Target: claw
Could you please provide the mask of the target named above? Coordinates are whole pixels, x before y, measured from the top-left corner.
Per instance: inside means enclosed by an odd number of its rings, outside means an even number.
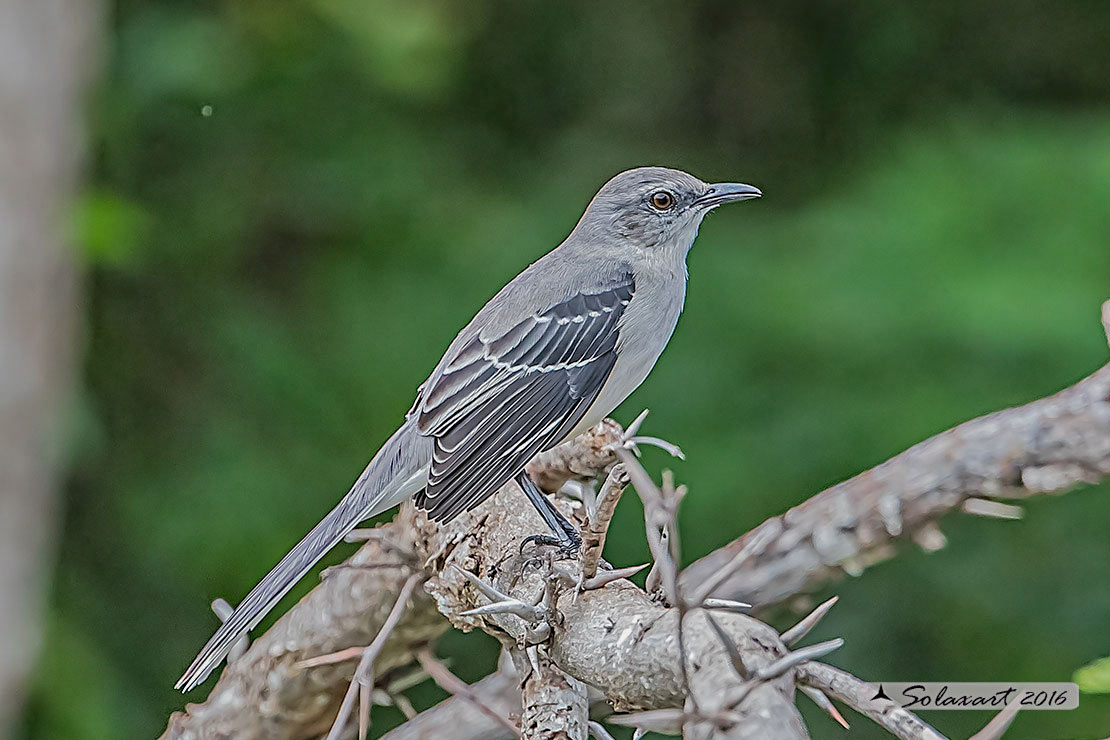
[[[562,542],[559,539],[549,535],[536,534],[527,537],[522,540],[520,544],[520,553],[522,554],[528,545],[534,544],[538,547],[549,546],[561,546]]]
[[[529,544],[534,544],[540,547],[551,546],[556,548],[556,560],[565,560],[577,557],[581,544],[581,538],[576,536],[572,538],[562,539],[548,535],[536,534],[522,539],[520,546],[520,551],[522,555]]]

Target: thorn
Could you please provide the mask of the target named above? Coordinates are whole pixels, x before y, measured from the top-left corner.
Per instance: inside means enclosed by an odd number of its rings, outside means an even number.
[[[511,614],[533,623],[541,621],[547,612],[542,606],[533,606],[513,598],[506,600],[492,603],[461,612],[458,616],[470,617],[486,616],[496,614]]]
[[[573,574],[565,568],[559,565],[553,565],[553,574],[561,580],[565,585],[572,586],[577,586],[580,581],[580,576]]]
[[[689,603],[696,604],[702,603],[723,583],[738,570],[741,565],[752,556],[763,551],[769,543],[781,533],[782,525],[778,519],[770,519],[751,533],[747,541],[737,553],[730,560],[708,579],[701,584],[692,595]]]
[[[912,538],[925,552],[934,552],[940,550],[947,544],[947,540],[944,534],[934,522],[929,522],[913,533]]]
[[[688,716],[683,709],[675,708],[668,708],[631,713],[611,715],[608,719],[608,723],[629,727],[634,727],[645,732],[659,732],[665,734],[679,734]]]
[[[631,445],[636,448],[642,445],[653,446],[663,450],[673,457],[683,460],[686,459],[685,454],[679,446],[657,437],[645,435],[638,435],[627,439],[626,444]]]
[[[546,621],[542,621],[535,626],[526,628],[524,637],[527,644],[532,645],[537,645],[545,642],[551,638],[551,625]]]
[[[582,580],[581,591],[587,591],[602,588],[612,582],[623,579],[629,578],[646,568],[649,565],[645,563],[640,565],[605,571],[599,571],[594,577]]]
[[[411,720],[416,717],[418,713],[415,709],[412,704],[404,694],[390,694],[389,696],[393,704],[406,718],[406,720]]]
[[[746,680],[750,677],[750,673],[744,663],[737,647],[732,641],[730,637],[713,617],[706,613],[706,619],[715,632],[727,653],[733,668],[741,679]]]
[[[476,575],[456,565],[452,564],[450,566],[459,572],[484,595],[492,601],[498,602],[501,601],[516,600],[513,597],[500,591],[480,578]]]
[[[401,673],[391,680],[383,689],[390,695],[402,695],[403,692],[420,684],[431,678],[430,674],[420,667],[415,667],[414,669]]]
[[[549,565],[549,569],[545,577],[542,590],[536,603],[544,608],[546,614],[550,614],[557,611],[557,604],[560,593],[559,584],[559,577]]]
[[[730,698],[727,706],[731,708],[735,708],[739,706],[750,693],[759,683],[758,677],[756,680],[751,680],[747,681],[741,685],[739,690],[735,696]]]
[[[538,677],[541,673],[538,656],[538,649],[534,646],[530,646],[524,650],[531,667],[531,672]]]
[[[632,740],[641,740],[644,736],[648,730],[641,728],[636,728],[634,731]]]
[[[357,697],[357,688],[359,684],[356,680],[352,679],[345,694],[336,717],[326,737],[326,740],[337,740],[341,737],[348,718],[353,707],[353,703]]]
[[[587,483],[572,478],[563,483],[558,490],[558,495],[587,503],[587,510],[589,506],[587,499],[593,497],[594,493],[591,487]]]
[[[860,558],[855,556],[850,556],[842,560],[838,563],[845,573],[852,577],[859,577],[865,571],[865,566]]]
[[[801,691],[806,695],[820,708],[828,714],[839,724],[846,730],[850,729],[849,723],[844,718],[839,711],[827,696],[819,689],[807,686],[800,686]]]
[[[736,612],[740,612],[752,608],[752,604],[733,600],[716,598],[706,598],[700,605],[701,608],[708,610],[720,610]]]
[[[402,569],[411,569],[411,565],[403,562],[379,562],[360,564],[346,562],[325,568],[320,572],[320,580],[323,581],[331,577],[336,573],[347,570],[362,571],[366,571],[395,568]]]
[[[358,736],[359,740],[366,740],[370,724],[370,712],[372,703],[371,696],[371,684],[360,684],[359,707],[359,717]]]
[[[361,647],[353,647],[327,654],[322,655],[296,662],[292,666],[294,670],[301,670],[314,667],[342,662],[361,657],[367,646]]]
[[[351,543],[381,539],[386,539],[385,533],[378,529],[374,528],[358,528],[352,530],[344,536],[344,542]]]
[[[597,740],[615,740],[611,734],[597,721],[589,720],[588,725],[589,733]]]
[[[841,647],[845,643],[841,637],[835,639],[798,649],[789,653],[785,656],[756,671],[755,677],[761,680],[769,680],[779,677],[792,668],[803,662],[816,659],[828,654]]]
[[[354,680],[363,685],[373,685],[373,665],[385,645],[386,641],[400,620],[406,608],[416,586],[421,580],[420,575],[414,573],[408,577],[401,589],[395,602],[378,632],[372,641],[365,649],[354,674]]]
[[[649,409],[645,408],[625,429],[622,436],[624,439],[636,435],[649,413]]]
[[[405,581],[390,611],[374,639],[368,646],[348,648],[344,650],[294,663],[293,668],[298,669],[339,662],[360,656],[360,661],[332,730],[329,734],[329,739],[341,729],[352,708],[354,696],[353,691],[356,683],[372,684],[370,671],[374,662],[384,646],[387,639],[399,621],[420,578],[419,574],[412,574]]]
[[[648,594],[662,594],[666,599],[668,605],[673,606],[678,602],[677,595],[673,594],[667,586],[674,583],[678,575],[678,570],[670,556],[670,550],[668,546],[670,538],[670,527],[663,524],[663,528],[658,530],[658,552],[659,556],[652,564],[652,569],[647,571],[647,579],[643,582]]]
[[[1012,723],[1020,709],[1020,704],[1017,702],[1013,702],[997,714],[988,723],[985,727],[968,740],[999,740]],[[1110,301],[1108,303],[1104,305],[1110,305]]]
[[[249,646],[249,641],[246,635],[240,636],[229,650],[228,655],[228,664],[232,663],[240,659],[246,653]]]
[[[661,734],[676,735],[682,733],[684,725],[689,722],[706,722],[714,724],[719,728],[735,725],[742,720],[736,713],[727,711],[705,712],[690,712],[676,708],[668,708],[613,715],[607,718],[608,723],[636,728],[634,739],[642,737],[646,732],[656,732]]]
[[[660,487],[665,500],[670,500],[674,498],[675,492],[674,474],[672,470],[666,468],[661,471],[661,485]]]
[[[818,606],[796,624],[782,633],[781,638],[784,644],[788,646],[793,646],[812,630],[815,625],[821,620],[838,601],[838,596],[834,596]]]
[[[976,498],[969,498],[963,502],[962,507],[964,513],[978,516],[1008,520],[1017,520],[1022,518],[1024,513],[1022,507],[986,499]]]
[[[250,645],[249,632],[243,634],[237,638],[228,652],[227,663],[230,664],[236,661],[245,654]],[[224,598],[217,598],[211,604],[211,608],[222,623],[227,621],[234,611],[233,607]]]
[[[897,537],[901,534],[903,526],[902,521],[902,503],[900,497],[895,494],[888,494],[880,499],[877,508],[887,533],[892,537]]]
[[[470,685],[461,680],[448,669],[444,662],[436,658],[426,645],[416,651],[415,656],[420,665],[442,689],[453,695],[461,698],[475,707],[485,715],[507,728],[513,736],[520,738],[520,732],[516,722],[496,711],[483,701]],[[500,665],[499,670],[505,669],[506,665]],[[511,658],[507,661],[512,664]]]
[[[548,574],[545,582],[535,596],[528,603],[534,606],[539,606],[542,602],[545,606],[549,606],[547,601],[549,590],[553,589],[553,582],[557,583],[559,579],[559,575],[553,568]]]
[[[221,622],[226,622],[233,612],[233,608],[224,598],[216,598],[211,604],[211,608]]]
[[[669,506],[661,491],[644,468],[628,450],[616,446],[614,452],[620,460],[626,464],[628,473],[633,484],[644,505],[645,534],[656,566],[653,570],[659,576],[664,593],[669,604],[674,605],[678,603],[677,568],[671,552],[662,536],[659,528],[674,520],[674,511]]]
[[[1110,301],[1107,301],[1102,304],[1101,311],[1101,316],[1103,327],[1109,344],[1110,342]]]
[[[661,491],[641,464],[623,447],[617,447],[614,452],[625,464],[627,473],[632,484],[636,489],[641,498],[645,501],[645,508],[655,509],[664,507],[664,499]]]

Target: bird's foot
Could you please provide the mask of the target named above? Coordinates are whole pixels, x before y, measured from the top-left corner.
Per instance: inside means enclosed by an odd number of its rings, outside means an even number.
[[[548,546],[556,548],[555,560],[564,560],[576,558],[579,552],[582,540],[576,532],[566,532],[564,537],[559,537],[543,534],[532,535],[523,539],[520,546],[520,550],[522,554],[529,545],[540,547]]]

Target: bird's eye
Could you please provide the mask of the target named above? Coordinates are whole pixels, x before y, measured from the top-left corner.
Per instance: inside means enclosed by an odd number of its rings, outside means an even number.
[[[650,198],[651,205],[656,209],[662,211],[668,210],[674,206],[675,202],[675,197],[669,192],[665,190],[660,190],[653,193]]]

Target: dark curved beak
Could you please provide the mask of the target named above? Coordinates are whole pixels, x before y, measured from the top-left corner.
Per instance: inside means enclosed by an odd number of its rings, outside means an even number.
[[[758,198],[762,196],[762,191],[753,186],[740,183],[716,183],[711,185],[705,193],[692,203],[697,207],[714,208],[724,203]]]

